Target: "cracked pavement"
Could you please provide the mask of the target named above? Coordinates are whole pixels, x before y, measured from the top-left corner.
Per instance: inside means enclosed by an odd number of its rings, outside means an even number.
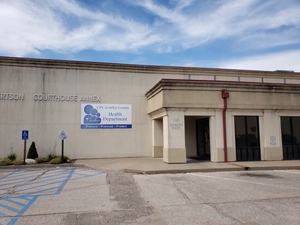
[[[52,224],[70,225],[77,224],[224,224],[300,224],[300,170],[250,171],[174,174],[139,175],[114,171],[100,171],[84,168],[55,168],[53,169],[17,170],[8,171],[0,170],[0,224]]]

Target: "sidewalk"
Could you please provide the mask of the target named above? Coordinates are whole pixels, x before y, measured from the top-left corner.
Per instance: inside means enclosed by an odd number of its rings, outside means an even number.
[[[164,162],[162,158],[143,157],[141,158],[123,158],[101,159],[80,159],[75,162],[75,166],[84,166],[92,168],[99,170],[108,170],[121,171],[133,173],[148,174],[171,173],[178,173],[201,172],[226,171],[258,170],[273,170],[296,169],[300,170],[300,160],[282,161],[255,161],[237,162],[219,163],[215,163],[208,161],[200,161],[192,159],[188,159],[187,164],[168,164]]]

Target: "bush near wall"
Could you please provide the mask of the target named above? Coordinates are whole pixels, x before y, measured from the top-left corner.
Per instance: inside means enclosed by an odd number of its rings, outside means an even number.
[[[37,158],[35,159],[36,163],[41,164],[39,163],[44,163],[49,162],[48,158],[44,157],[39,157],[41,158]]]
[[[68,156],[64,156],[63,161],[63,162],[61,160],[61,156],[56,157],[58,158],[54,158],[48,163],[52,164],[56,164],[67,162],[69,159],[69,157]]]
[[[38,158],[38,155],[37,150],[35,145],[35,141],[34,143],[33,141],[29,149],[27,156],[27,158],[34,159]]]

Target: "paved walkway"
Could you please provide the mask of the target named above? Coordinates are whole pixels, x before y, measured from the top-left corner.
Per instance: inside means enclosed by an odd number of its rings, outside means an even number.
[[[269,170],[296,169],[300,169],[300,160],[286,161],[273,161],[237,162],[219,163],[215,163],[208,161],[200,161],[192,159],[188,159],[187,164],[168,164],[163,162],[162,158],[143,157],[141,158],[124,158],[102,159],[80,159],[75,162],[75,166],[79,166],[81,165],[100,170],[115,170],[134,173],[147,174],[172,173],[200,172],[227,171],[252,170]]]

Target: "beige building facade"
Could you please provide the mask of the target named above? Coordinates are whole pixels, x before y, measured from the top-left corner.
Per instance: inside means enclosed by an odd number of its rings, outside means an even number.
[[[35,141],[40,157],[52,152],[60,155],[62,139],[59,137],[62,132],[67,134],[64,143],[65,154],[72,158],[144,157],[149,156],[160,158],[167,163],[186,163],[188,157],[215,162],[234,161],[279,160],[300,159],[300,73],[285,71],[256,71],[136,65],[39,59],[0,57],[0,158],[4,157],[13,152],[21,158],[23,153],[22,131],[29,131],[28,144]]]

